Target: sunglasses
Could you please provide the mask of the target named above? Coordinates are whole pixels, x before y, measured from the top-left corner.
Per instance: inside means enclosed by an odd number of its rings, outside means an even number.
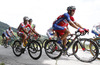
[[[75,12],[75,10],[72,10],[72,12]]]

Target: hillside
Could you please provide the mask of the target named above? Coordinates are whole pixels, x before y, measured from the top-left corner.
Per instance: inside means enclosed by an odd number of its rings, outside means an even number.
[[[0,21],[0,37],[4,31],[5,30],[9,28],[9,25]],[[12,27],[11,27],[14,32],[17,32],[16,28]]]
[[[1,40],[1,36],[4,31],[5,30],[9,28],[9,25],[0,21],[0,38]],[[42,34],[40,40],[43,41],[45,39],[47,39],[47,36],[43,35]],[[17,32],[16,28],[12,27],[11,27],[15,33]]]

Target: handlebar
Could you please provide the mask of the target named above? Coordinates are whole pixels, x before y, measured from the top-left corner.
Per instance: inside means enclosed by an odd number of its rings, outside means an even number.
[[[84,33],[80,33],[79,31],[75,31],[75,34],[73,34],[67,35],[73,37],[73,35],[80,36],[84,36],[87,32],[87,34],[90,33],[85,31]]]
[[[75,35],[79,36],[83,36],[87,33],[88,34],[90,32],[84,31],[86,32],[80,33],[78,30],[77,32],[76,30]]]

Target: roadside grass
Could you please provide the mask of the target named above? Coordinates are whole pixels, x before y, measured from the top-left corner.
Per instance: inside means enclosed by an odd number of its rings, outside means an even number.
[[[4,65],[6,64],[2,62],[1,64],[0,62],[0,65]]]

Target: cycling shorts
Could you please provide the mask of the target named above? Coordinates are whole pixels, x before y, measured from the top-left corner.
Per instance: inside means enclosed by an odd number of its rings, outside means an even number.
[[[10,36],[6,33],[4,31],[3,35],[4,33],[5,37],[10,38]]]
[[[17,35],[22,38],[23,38],[23,36],[24,32],[19,32],[18,30]]]

